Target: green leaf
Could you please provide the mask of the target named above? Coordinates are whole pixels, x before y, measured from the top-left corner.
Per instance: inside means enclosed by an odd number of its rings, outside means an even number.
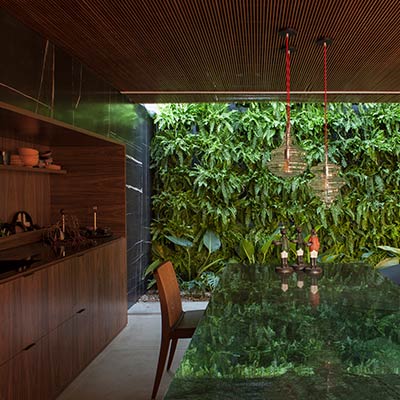
[[[379,246],[377,247],[381,249],[397,255],[400,255],[400,248],[396,248],[388,246]]]
[[[241,243],[241,247],[245,253],[250,263],[254,262],[255,259],[254,258],[255,249],[253,243],[246,239],[243,239]]]
[[[340,255],[338,254],[327,254],[329,255],[324,255],[320,257],[320,261],[323,263],[331,263]]]
[[[207,230],[204,235],[203,238],[203,243],[208,250],[210,254],[216,251],[221,248],[221,243],[220,239],[213,231],[209,230]]]
[[[151,287],[152,287],[156,284],[156,280],[155,279],[151,279],[153,280],[150,280],[147,286],[147,289],[151,289]]]
[[[180,246],[187,247],[191,247],[193,244],[190,240],[173,236],[168,235],[165,237],[173,243]]]
[[[269,237],[260,250],[263,257],[262,260],[263,263],[265,261],[265,257],[268,251],[271,246],[273,241],[275,240],[278,235],[280,231],[280,228],[277,228]]]
[[[390,258],[386,258],[375,265],[375,268],[378,269],[393,266],[399,264],[399,257],[388,257]]]
[[[150,264],[145,271],[144,276],[145,277],[149,275],[155,271],[153,270],[156,270],[162,262],[160,259],[157,259]]]
[[[206,271],[211,267],[220,262],[224,260],[223,258],[218,258],[220,259],[215,260],[212,262],[208,264],[203,267],[198,271],[198,275],[200,275]]]

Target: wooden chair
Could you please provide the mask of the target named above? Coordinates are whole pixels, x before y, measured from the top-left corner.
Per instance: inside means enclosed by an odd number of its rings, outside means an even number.
[[[171,262],[167,261],[161,265],[154,273],[159,293],[161,309],[162,323],[162,331],[161,344],[156,375],[151,398],[155,400],[163,373],[168,352],[170,341],[172,341],[166,370],[170,369],[176,348],[178,339],[181,338],[191,338],[195,331],[197,324],[204,314],[204,310],[183,311],[179,288],[175,272]]]

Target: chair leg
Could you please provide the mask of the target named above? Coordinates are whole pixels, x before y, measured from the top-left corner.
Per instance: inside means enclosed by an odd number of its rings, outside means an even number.
[[[157,369],[156,375],[153,388],[151,400],[155,399],[157,394],[163,373],[168,352],[170,338],[166,335],[162,335],[161,342],[160,350]]]
[[[173,339],[172,340],[169,355],[167,366],[167,370],[171,370],[170,369],[173,359],[174,355],[177,345],[178,339],[175,338]]]

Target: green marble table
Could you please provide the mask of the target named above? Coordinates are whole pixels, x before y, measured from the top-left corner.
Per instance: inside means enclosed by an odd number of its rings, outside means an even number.
[[[282,291],[282,282],[273,267],[233,265],[226,268],[218,288],[213,295],[204,318],[198,328],[164,399],[210,400],[215,399],[305,399],[309,400],[334,399],[366,399],[381,400],[400,399],[400,287],[367,266],[356,264],[331,264],[323,267],[324,272],[320,280],[312,282],[311,276],[291,275],[287,281],[288,291]]]

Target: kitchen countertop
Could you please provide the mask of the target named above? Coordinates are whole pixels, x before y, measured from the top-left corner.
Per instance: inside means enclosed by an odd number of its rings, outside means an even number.
[[[53,247],[43,242],[38,242],[29,244],[0,251],[0,284],[28,273],[31,273],[42,268],[80,254],[92,249],[100,247],[107,243],[120,238],[118,235],[104,238],[97,238],[88,244],[76,247],[65,247],[59,246]]]

